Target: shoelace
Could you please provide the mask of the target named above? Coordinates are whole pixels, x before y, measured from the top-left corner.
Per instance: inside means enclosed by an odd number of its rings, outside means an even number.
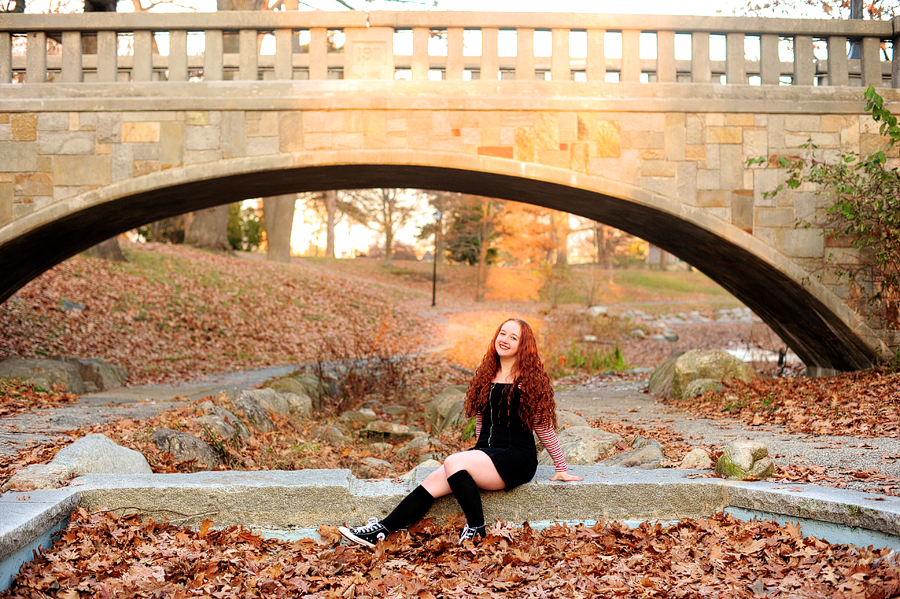
[[[478,531],[476,527],[471,527],[467,524],[466,524],[460,536],[459,541],[460,543],[465,540],[472,540],[476,535]]]
[[[380,521],[374,517],[370,517],[367,524],[354,530],[358,534],[367,534],[373,532],[378,529],[380,525]]]

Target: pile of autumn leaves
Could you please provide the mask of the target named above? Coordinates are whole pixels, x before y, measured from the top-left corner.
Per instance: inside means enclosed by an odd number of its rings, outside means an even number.
[[[13,587],[0,598],[153,597],[281,598],[286,597],[517,597],[814,597],[883,599],[900,593],[900,568],[894,552],[831,544],[800,534],[799,526],[756,521],[741,522],[722,514],[665,526],[647,522],[633,529],[616,522],[599,522],[591,527],[556,525],[540,531],[499,522],[490,527],[486,539],[478,545],[456,543],[461,520],[452,520],[442,528],[430,518],[391,536],[374,550],[343,545],[334,527],[320,527],[321,541],[304,540],[289,542],[265,539],[241,527],[213,530],[208,519],[197,530],[108,513],[88,513],[80,508],[54,548],[24,565]]]

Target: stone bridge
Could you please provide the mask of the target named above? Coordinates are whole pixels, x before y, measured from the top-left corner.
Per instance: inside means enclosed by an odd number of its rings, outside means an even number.
[[[853,260],[849,247],[831,247],[817,231],[794,227],[797,219],[812,218],[825,202],[810,190],[768,198],[783,172],[746,166],[747,157],[795,153],[810,138],[830,157],[841,151],[871,151],[881,143],[875,123],[865,116],[860,86],[873,85],[889,100],[897,99],[900,57],[892,53],[900,22],[699,17],[429,12],[270,12],[269,13],[0,15],[0,301],[55,264],[111,236],[164,217],[248,198],[337,188],[404,187],[463,192],[531,203],[588,217],[642,237],[703,271],[752,309],[784,339],[813,372],[864,368],[899,340],[855,311],[849,289],[821,270],[829,253]]]

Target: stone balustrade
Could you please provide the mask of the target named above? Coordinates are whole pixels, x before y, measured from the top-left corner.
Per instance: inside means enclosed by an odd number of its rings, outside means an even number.
[[[900,87],[900,56],[893,54],[894,40],[900,38],[900,21],[836,20],[542,13],[404,12],[234,12],[206,13],[0,14],[0,83],[101,82],[369,79],[526,80],[590,82],[705,83],[780,85]],[[848,58],[848,48],[858,43],[859,58]]]

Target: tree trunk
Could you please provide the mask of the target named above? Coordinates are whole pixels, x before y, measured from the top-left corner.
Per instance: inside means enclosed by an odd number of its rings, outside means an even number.
[[[554,211],[552,216],[554,225],[556,248],[556,266],[565,266],[568,264],[567,259],[568,247],[567,242],[570,231],[568,220],[570,216],[566,213]]]
[[[335,232],[336,210],[336,191],[333,190],[326,192],[325,202],[327,215],[326,248],[325,253],[326,258],[335,258]]]
[[[480,302],[484,301],[486,283],[488,266],[487,261],[488,253],[489,249],[487,239],[483,239],[479,247],[477,270],[476,293],[475,301]]]
[[[392,266],[392,253],[393,235],[393,231],[389,225],[385,230],[385,247],[384,266]]]
[[[118,237],[113,237],[90,248],[84,253],[91,257],[114,261],[128,262],[121,249],[118,241]]]
[[[296,194],[279,195],[263,199],[263,206],[267,245],[267,260],[286,263],[290,262],[291,254],[291,238],[296,198]]]
[[[227,238],[228,205],[226,204],[196,212],[185,234],[185,243],[196,247],[220,251],[230,252],[231,248]]]

